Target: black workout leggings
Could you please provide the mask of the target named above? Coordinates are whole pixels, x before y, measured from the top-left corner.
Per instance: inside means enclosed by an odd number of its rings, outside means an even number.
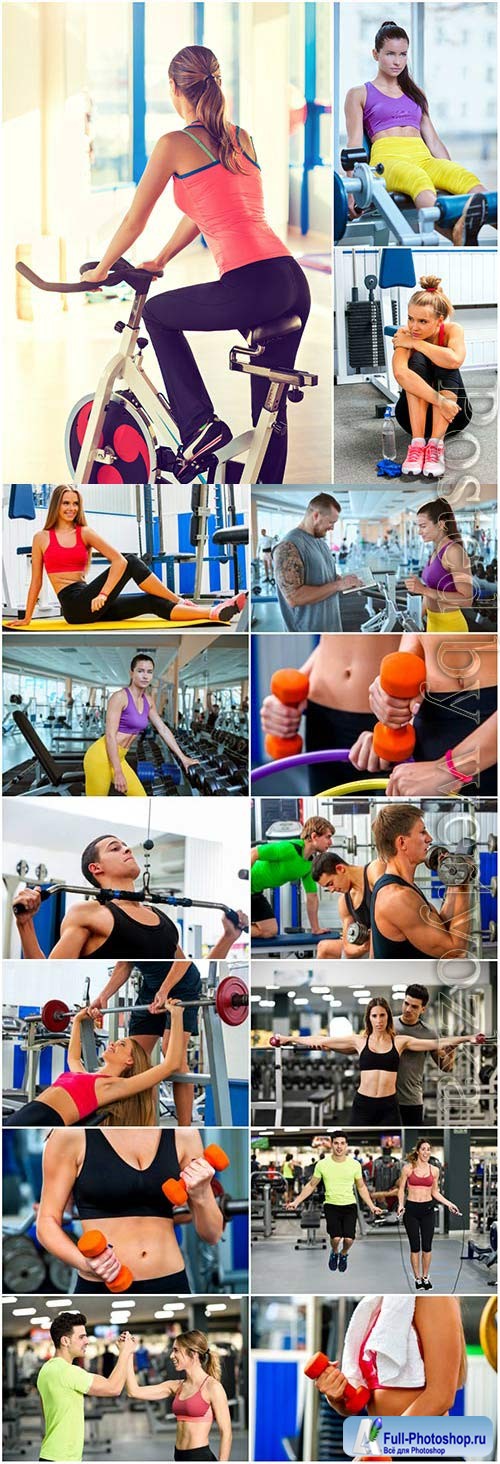
[[[175,1295],[190,1294],[190,1287],[186,1271],[183,1267],[181,1271],[164,1276],[140,1281],[135,1279],[123,1294],[131,1293],[144,1294],[171,1294]],[[107,1289],[106,1283],[102,1282],[96,1276],[96,1281],[87,1281],[79,1276],[73,1294],[84,1294],[95,1295],[106,1294]]]
[[[175,1447],[174,1452],[174,1460],[185,1461],[209,1461],[216,1460],[216,1456],[208,1445],[197,1449],[187,1450],[181,1450]]]
[[[91,609],[91,602],[101,592],[109,574],[109,568],[90,583],[78,582],[69,585],[59,592],[58,597],[65,620],[69,624],[83,624],[93,621],[119,621],[146,614],[156,615],[163,620],[169,620],[174,603],[148,592],[143,592],[133,595],[121,596],[121,590],[128,581],[132,580],[140,586],[153,571],[134,553],[125,553],[123,557],[127,560],[127,564],[118,582],[110,592],[103,608],[95,613]]]
[[[451,424],[447,426],[446,439],[466,429],[473,414],[460,371],[456,368],[446,369],[435,365],[422,353],[416,350],[410,353],[408,364],[410,369],[436,389],[441,391],[446,390],[455,393],[460,410]],[[395,407],[395,417],[401,427],[411,436],[412,432],[406,391],[402,390]],[[431,435],[432,423],[432,405],[428,403],[425,431],[426,438]]]
[[[422,1203],[406,1200],[403,1222],[408,1236],[411,1253],[431,1252],[435,1225],[434,1200]]]
[[[219,280],[158,294],[146,302],[143,314],[160,366],[169,402],[184,445],[214,414],[214,408],[183,330],[208,332],[237,329],[245,336],[252,327],[269,322],[286,313],[295,313],[301,318],[301,329],[280,340],[269,342],[257,364],[293,368],[302,335],[310,310],[310,293],[306,276],[297,262],[290,255],[261,261],[225,272]],[[260,482],[276,484],[283,481],[287,453],[286,398],[281,403],[278,416],[281,432],[274,431],[260,473]],[[269,387],[268,380],[251,376],[252,421],[255,426]]]

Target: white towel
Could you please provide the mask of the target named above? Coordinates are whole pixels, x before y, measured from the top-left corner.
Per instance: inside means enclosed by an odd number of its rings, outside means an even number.
[[[380,1314],[370,1335],[368,1346],[376,1355],[377,1372],[381,1386],[418,1387],[425,1385],[425,1371],[415,1331],[412,1325],[416,1299],[399,1296],[366,1296],[358,1304],[347,1329],[342,1360],[342,1370],[353,1385],[358,1386],[363,1385],[364,1381],[358,1361],[361,1348],[374,1317],[380,1307]]]

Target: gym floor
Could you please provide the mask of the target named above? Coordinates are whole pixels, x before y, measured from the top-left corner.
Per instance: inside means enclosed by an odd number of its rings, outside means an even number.
[[[139,1464],[141,1461],[164,1461],[174,1459],[175,1426],[156,1435],[151,1430],[147,1407],[136,1403],[131,1407],[117,1398],[109,1400],[97,1399],[99,1407],[95,1411],[98,1418],[92,1427],[91,1438],[88,1423],[86,1428],[88,1447],[84,1447],[83,1461],[104,1457],[109,1462],[116,1461],[120,1464]],[[36,1440],[24,1443],[24,1430],[29,1428],[29,1417],[23,1420],[22,1447],[16,1442],[15,1453],[7,1444],[4,1448],[3,1460],[18,1460],[22,1453],[22,1460],[38,1460],[42,1434],[41,1429]],[[239,1461],[248,1460],[248,1435],[246,1431],[232,1435],[231,1460]],[[218,1435],[215,1427],[210,1442],[211,1449],[217,1448]],[[92,1422],[92,1412],[86,1402],[86,1419]],[[38,1394],[33,1399],[39,1414]],[[21,1401],[24,1414],[27,1399],[23,1397]]]
[[[44,482],[49,461],[53,482],[66,481],[68,471],[64,448],[64,433],[67,417],[74,403],[97,384],[98,377],[114,350],[114,322],[128,316],[128,302],[101,296],[89,307],[46,317],[41,330],[39,317],[33,324],[17,321],[17,345],[9,354],[9,370],[6,374],[3,455],[4,480]],[[296,364],[318,374],[319,386],[305,393],[302,403],[289,406],[290,433],[286,481],[328,484],[332,481],[331,372],[331,275],[309,270],[307,276],[314,302]],[[217,413],[228,422],[235,436],[251,426],[249,381],[228,367],[229,350],[239,339],[237,331],[189,335],[196,359],[209,387]],[[173,289],[214,278],[214,266],[206,249],[188,257],[176,259],[169,265],[168,286]],[[164,389],[153,349],[149,345],[144,365],[154,384]],[[307,253],[322,245],[308,234]],[[288,242],[300,259],[301,246],[296,238]],[[20,437],[18,427],[20,419],[26,426]]]
[[[375,418],[375,407],[384,404],[384,398],[367,382],[354,385],[339,385],[334,388],[334,467],[335,479],[342,484],[368,485],[378,481],[375,463],[382,457],[382,419]],[[466,431],[445,442],[447,469],[439,484],[441,488],[453,486],[457,474],[462,473],[473,457],[477,442],[479,453],[474,472],[484,483],[497,483],[497,435],[496,418],[491,409],[496,391],[496,372],[492,369],[461,372],[475,413]],[[410,438],[396,425],[396,450],[398,463],[403,462]],[[427,480],[421,479],[421,488],[425,489]],[[492,419],[485,425],[484,416]]]
[[[400,1235],[407,1275],[406,1278],[395,1223],[370,1232],[369,1236],[355,1240],[345,1273],[331,1273],[328,1268],[329,1249],[301,1247],[300,1252],[294,1249],[297,1239],[305,1240],[306,1231],[301,1229],[299,1219],[291,1213],[291,1220],[277,1219],[274,1237],[252,1241],[252,1288],[255,1293],[266,1294],[271,1274],[276,1292],[285,1291],[288,1284],[312,1295],[326,1291],[347,1296],[356,1291],[368,1293],[381,1286],[386,1294],[413,1293],[414,1289],[410,1284],[411,1271],[407,1235],[401,1223]],[[434,1236],[430,1277],[435,1293],[451,1293],[462,1254],[462,1232],[449,1236]],[[491,1294],[493,1272],[477,1261],[464,1261],[456,1294]],[[328,1239],[323,1219],[315,1237]],[[478,1236],[478,1244],[487,1249],[487,1238]]]

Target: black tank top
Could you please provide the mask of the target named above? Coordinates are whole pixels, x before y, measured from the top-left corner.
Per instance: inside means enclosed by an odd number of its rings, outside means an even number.
[[[368,866],[365,866],[364,871],[363,894],[362,900],[360,905],[356,907],[353,904],[350,892],[346,892],[345,900],[348,911],[351,918],[370,928],[372,893],[368,880]]]
[[[172,921],[160,910],[153,906],[149,906],[158,917],[160,924],[153,926],[145,925],[135,920],[120,907],[119,903],[111,903],[108,907],[112,914],[114,925],[105,942],[84,959],[100,959],[104,957],[132,960],[136,957],[146,956],[152,958],[173,958],[178,944],[178,930]]]
[[[378,892],[384,887],[392,884],[402,888],[414,890],[430,909],[434,908],[417,885],[411,883],[396,875],[386,873],[377,880],[372,892],[371,923],[374,959],[396,959],[400,960],[414,957],[422,959],[425,953],[407,940],[400,941],[392,940],[381,933],[376,922],[376,900]]]
[[[369,1046],[369,1037],[359,1056],[359,1067],[360,1071],[378,1071],[397,1072],[399,1067],[400,1059],[400,1055],[395,1046],[394,1039],[392,1039],[392,1045],[389,1051],[384,1054],[374,1052]]]
[[[169,1178],[179,1179],[180,1169],[173,1130],[162,1129],[158,1149],[150,1166],[145,1170],[139,1171],[120,1156],[98,1128],[89,1128],[85,1131],[85,1156],[81,1171],[72,1189],[80,1219],[119,1218],[130,1216],[156,1216],[172,1219],[174,1209],[163,1193],[161,1186]]]

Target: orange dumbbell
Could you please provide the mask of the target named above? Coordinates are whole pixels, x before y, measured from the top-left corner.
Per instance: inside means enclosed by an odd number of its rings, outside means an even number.
[[[162,1189],[167,1199],[176,1207],[185,1205],[188,1198],[188,1190],[182,1178],[178,1180],[171,1178],[164,1182]],[[229,1166],[230,1160],[221,1147],[216,1144],[211,1144],[203,1152],[203,1156],[215,1171],[222,1171]]]
[[[371,1395],[370,1390],[364,1386],[356,1388],[347,1381],[342,1400],[346,1409],[350,1413],[360,1413],[366,1406]],[[327,1355],[321,1352],[316,1352],[304,1369],[305,1376],[315,1381],[331,1365]]]
[[[100,1255],[106,1250],[108,1243],[103,1233],[98,1229],[88,1231],[80,1237],[77,1243],[79,1251],[88,1259],[94,1259]],[[104,1283],[111,1292],[119,1292],[127,1290],[133,1283],[133,1274],[127,1266],[121,1265],[116,1277],[113,1281]]]
[[[307,699],[309,688],[309,679],[303,672],[290,668],[285,668],[274,673],[271,679],[270,688],[271,693],[285,706],[298,706]],[[274,759],[298,755],[302,749],[302,737],[298,734],[293,734],[289,737],[284,737],[272,734],[267,734],[265,740],[265,749],[269,756]]]
[[[385,656],[382,660],[379,673],[381,689],[392,697],[410,701],[419,695],[426,675],[425,662],[421,657],[409,652],[396,652]],[[373,732],[373,751],[382,760],[393,764],[407,761],[412,755],[415,744],[415,734],[413,726],[409,723],[401,727],[387,726],[378,721]]]

